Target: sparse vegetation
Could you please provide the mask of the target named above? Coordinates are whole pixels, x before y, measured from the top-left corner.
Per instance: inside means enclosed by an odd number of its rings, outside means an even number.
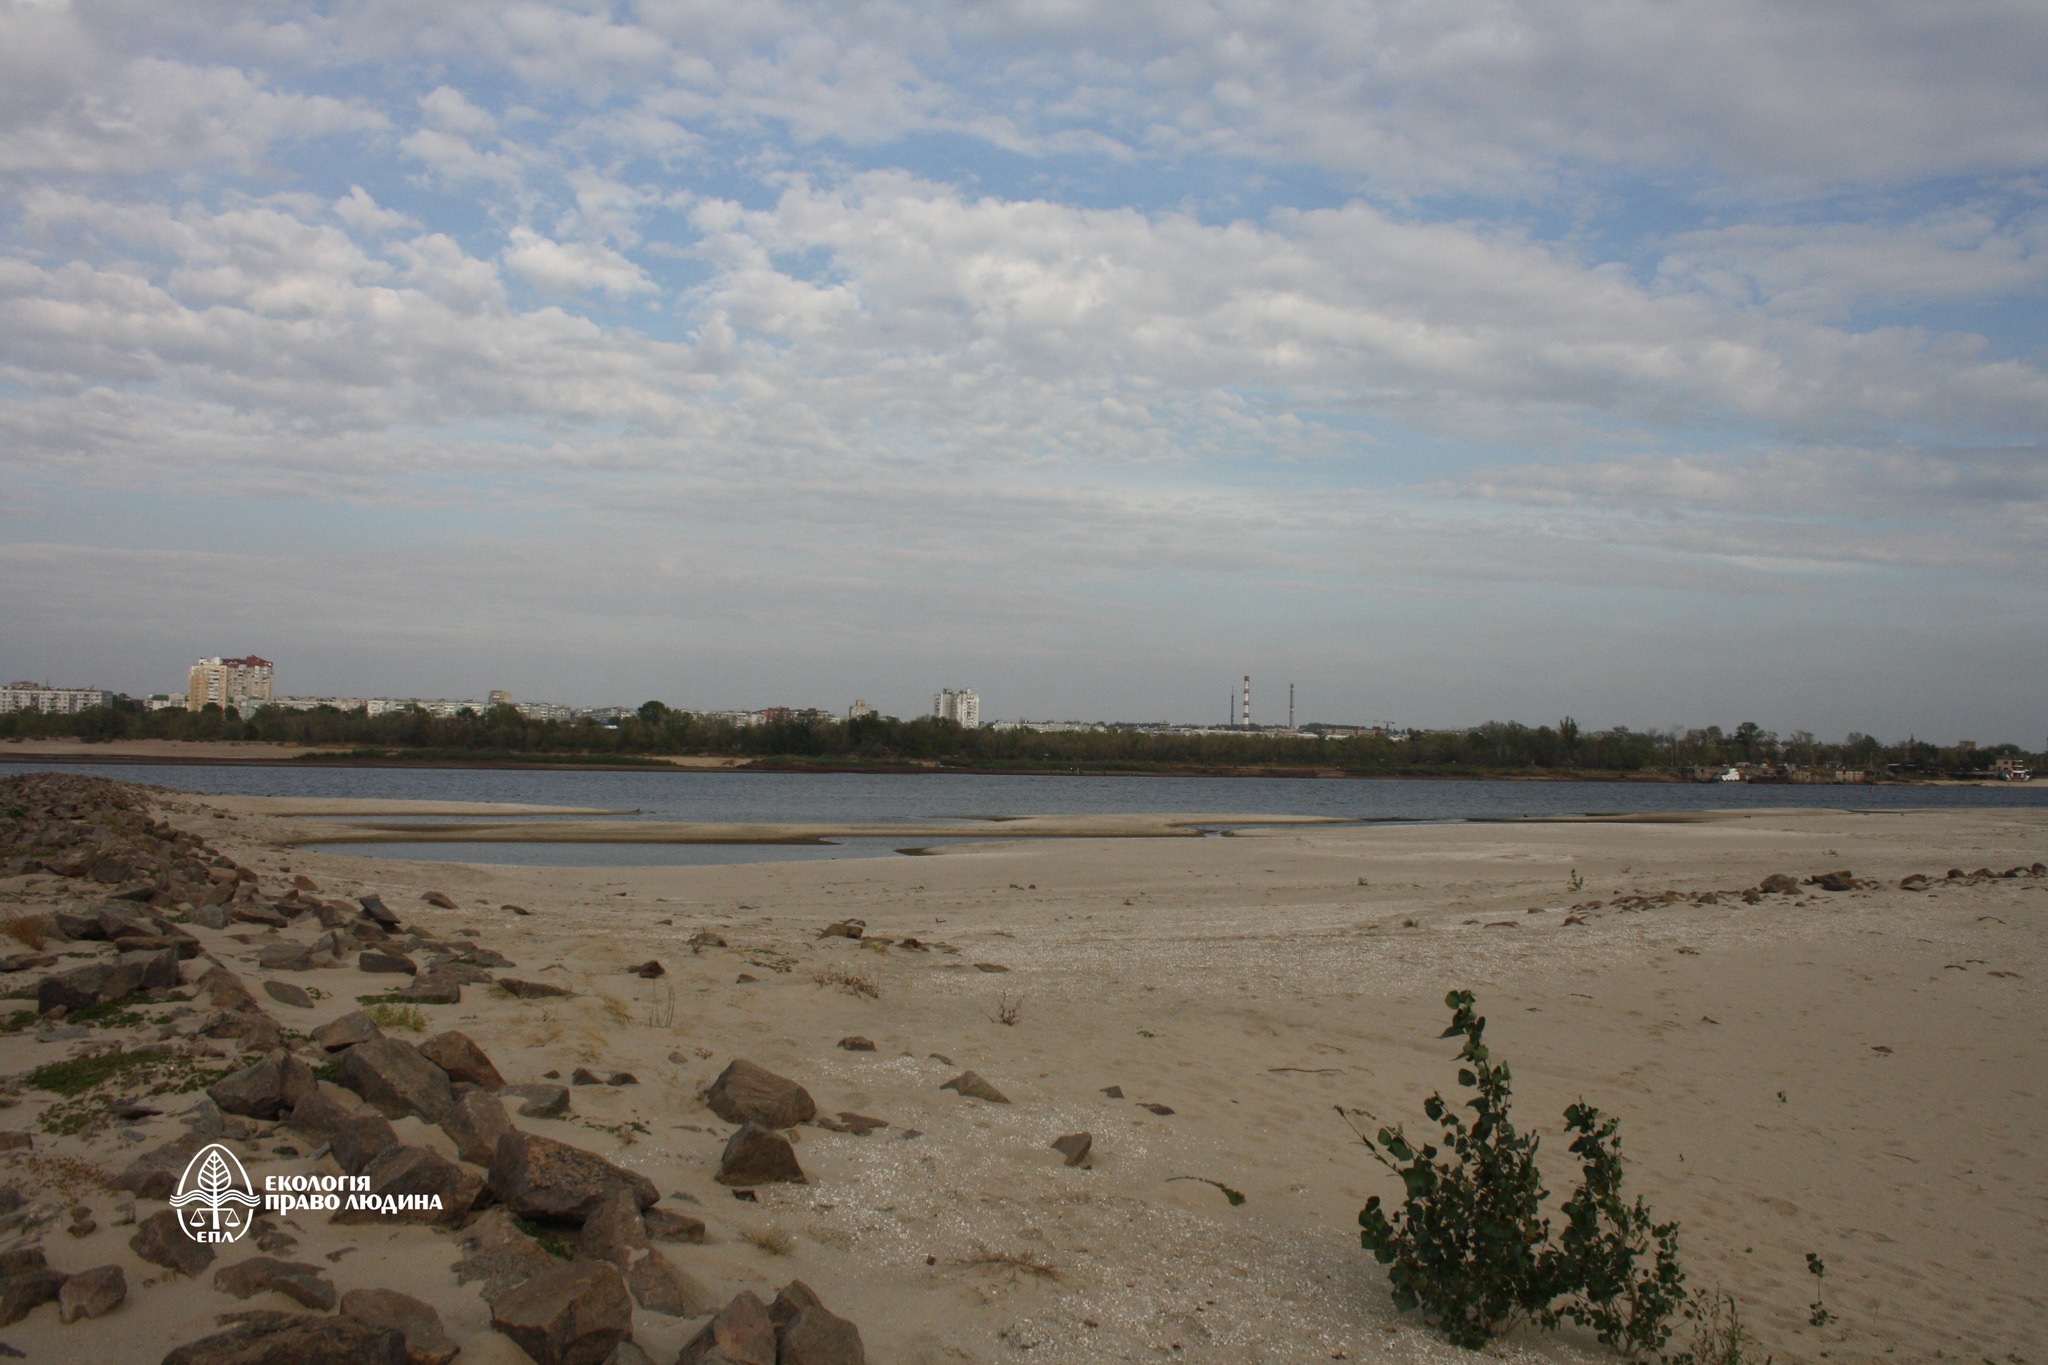
[[[367,1012],[369,1019],[381,1029],[423,1032],[428,1022],[424,1013],[416,1005],[388,1003],[373,1004]]]
[[[1012,1002],[1007,992],[1003,992],[999,997],[994,1013],[985,1012],[985,1017],[1004,1026],[1014,1026],[1020,1018],[1023,1000],[1021,996]]]
[[[48,922],[42,915],[11,912],[0,918],[0,933],[17,941],[32,950],[39,951],[47,944]]]
[[[1808,1321],[1811,1326],[1822,1327],[1832,1320],[1833,1316],[1824,1303],[1825,1264],[1817,1254],[1808,1251],[1805,1256],[1807,1270],[1815,1279],[1816,1300],[1809,1306]]]
[[[560,1226],[515,1215],[513,1220],[516,1227],[530,1237],[548,1254],[564,1261],[575,1259],[575,1244],[566,1238]]]
[[[666,989],[665,996],[658,1000],[650,1001],[647,1021],[650,1027],[661,1029],[673,1028],[676,1010],[676,994],[674,984],[670,983]]]
[[[1185,1176],[1167,1177],[1167,1183],[1178,1181],[1188,1181],[1210,1185],[1223,1194],[1228,1204],[1233,1207],[1240,1206],[1246,1202],[1246,1196],[1241,1192],[1221,1182],[1203,1177]]]
[[[1708,1294],[1702,1291],[1695,1294],[1684,1315],[1693,1325],[1693,1339],[1690,1349],[1665,1357],[1666,1365],[1755,1365],[1747,1352],[1755,1343],[1742,1323],[1736,1300],[1726,1293]]]
[[[1030,1253],[1005,1251],[982,1247],[961,1263],[970,1268],[982,1267],[1000,1269],[1053,1281],[1060,1280],[1060,1274],[1056,1267],[1043,1258]]]
[[[1554,1328],[1567,1319],[1592,1328],[1600,1340],[1632,1356],[1663,1348],[1685,1299],[1675,1223],[1656,1223],[1640,1200],[1625,1205],[1617,1120],[1580,1101],[1566,1110],[1566,1126],[1575,1136],[1570,1150],[1582,1160],[1582,1182],[1561,1208],[1566,1227],[1555,1242],[1541,1206],[1548,1196],[1537,1161],[1541,1138],[1518,1130],[1511,1119],[1511,1068],[1494,1060],[1483,1039],[1486,1024],[1469,991],[1452,991],[1444,1001],[1454,1014],[1442,1037],[1462,1037],[1457,1081],[1472,1097],[1457,1108],[1472,1112],[1470,1122],[1435,1092],[1424,1101],[1424,1113],[1440,1127],[1444,1147],[1410,1140],[1400,1124],[1360,1137],[1377,1160],[1403,1180],[1404,1202],[1390,1214],[1375,1195],[1359,1215],[1362,1245],[1388,1268],[1395,1303],[1402,1311],[1419,1310],[1451,1343],[1476,1350],[1521,1320]]]
[[[793,1236],[778,1228],[760,1228],[756,1229],[743,1229],[740,1234],[743,1239],[772,1256],[788,1256],[795,1250],[795,1242]]]

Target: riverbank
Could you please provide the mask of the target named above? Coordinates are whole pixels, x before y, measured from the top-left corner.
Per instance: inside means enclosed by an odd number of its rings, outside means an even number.
[[[2033,1268],[2048,1262],[2048,1158],[2035,1139],[2048,1116],[2034,1064],[2048,1046],[2048,876],[1996,874],[2048,858],[2048,813],[2030,809],[1929,812],[1745,811],[1692,820],[1262,828],[1225,839],[1071,839],[951,845],[926,858],[717,867],[568,869],[405,863],[292,847],[306,814],[169,794],[156,809],[248,867],[268,897],[303,875],[335,904],[379,894],[420,939],[503,956],[492,972],[570,992],[532,1000],[469,984],[456,1004],[418,1006],[428,1032],[461,1029],[516,1083],[630,1071],[638,1085],[571,1087],[564,1117],[513,1119],[638,1171],[707,1230],[703,1244],[666,1247],[705,1307],[800,1278],[861,1327],[871,1359],[925,1365],[1031,1360],[1465,1361],[1391,1307],[1384,1274],[1357,1245],[1355,1210],[1390,1184],[1331,1110],[1336,1104],[1419,1126],[1422,1096],[1455,1085],[1441,997],[1453,986],[1476,990],[1496,1055],[1513,1063],[1519,1121],[1542,1132],[1551,1188],[1569,1184],[1558,1113],[1581,1097],[1622,1118],[1632,1191],[1680,1222],[1691,1282],[1735,1295],[1761,1360],[2040,1359],[2048,1314]],[[432,1302],[471,1365],[522,1360],[454,1272],[461,1235],[297,1220],[291,1253],[346,1289],[393,1282]],[[849,1110],[888,1123],[866,1135],[803,1125],[794,1149],[809,1183],[759,1186],[747,1202],[713,1180],[728,1133],[698,1094],[736,1056],[802,1082],[827,1118]],[[34,1356],[152,1357],[234,1308],[292,1306],[271,1294],[246,1303],[133,1262],[128,1308],[68,1327],[42,1308],[4,1334]],[[402,980],[338,965],[266,969],[263,954],[318,928],[189,928],[296,1037]],[[137,1146],[39,1130],[47,1096],[19,1087],[18,1073],[98,1041],[42,1043],[0,1034],[34,1152],[0,1155],[20,1180],[24,1158],[115,1170]],[[87,1193],[102,1230],[47,1244],[64,1269],[131,1256],[108,1195]],[[1592,1341],[1522,1332],[1496,1350],[1504,1361],[1612,1361]],[[0,912],[85,902],[73,880],[39,875],[0,881]],[[668,1359],[704,1319],[638,1309],[632,1327],[653,1359]],[[312,1168],[261,1124],[251,1145],[266,1171]],[[1807,1251],[1825,1259],[1827,1324],[1811,1325]],[[964,1099],[939,1085],[971,1068],[1009,1101]],[[1048,1143],[1087,1130],[1092,1164],[1070,1169]],[[399,1139],[456,1154],[439,1128],[406,1118]],[[268,1003],[266,981],[308,990],[310,1009]],[[1792,894],[1739,895],[1781,872],[1795,877]],[[1803,879],[1846,867],[1848,890],[1828,891]],[[860,922],[863,938],[820,934]]]

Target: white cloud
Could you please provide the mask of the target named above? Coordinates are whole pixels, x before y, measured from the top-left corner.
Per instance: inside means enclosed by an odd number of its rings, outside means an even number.
[[[615,251],[594,242],[555,242],[525,227],[516,227],[509,233],[510,241],[503,253],[504,262],[542,290],[564,295],[596,290],[616,299],[654,290],[655,285],[637,265]]]

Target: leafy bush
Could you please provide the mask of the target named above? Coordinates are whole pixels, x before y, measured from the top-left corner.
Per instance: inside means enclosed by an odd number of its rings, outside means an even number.
[[[1519,1131],[1511,1121],[1511,1068],[1494,1060],[1483,1039],[1487,1020],[1475,1013],[1471,991],[1452,991],[1444,1000],[1454,1015],[1442,1038],[1463,1037],[1457,1081],[1472,1096],[1456,1109],[1437,1092],[1425,1099],[1423,1112],[1439,1127],[1441,1144],[1412,1142],[1401,1125],[1379,1128],[1374,1138],[1359,1135],[1376,1159],[1401,1178],[1406,1195],[1390,1214],[1375,1195],[1360,1213],[1361,1241],[1389,1271],[1395,1305],[1403,1311],[1419,1310],[1451,1343],[1476,1350],[1522,1320],[1553,1328],[1568,1320],[1591,1328],[1601,1341],[1632,1355],[1662,1348],[1671,1337],[1673,1316],[1685,1303],[1683,1274],[1677,1262],[1677,1224],[1654,1222],[1641,1200],[1624,1203],[1618,1121],[1581,1102],[1566,1109],[1565,1125],[1575,1136],[1570,1149],[1581,1161],[1581,1182],[1560,1209],[1565,1227],[1555,1241],[1541,1207],[1548,1195],[1537,1163],[1540,1137]]]

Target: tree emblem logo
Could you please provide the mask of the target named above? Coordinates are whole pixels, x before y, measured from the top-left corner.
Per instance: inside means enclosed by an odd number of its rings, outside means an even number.
[[[217,1143],[206,1146],[190,1160],[169,1203],[178,1210],[179,1225],[196,1241],[204,1243],[231,1243],[245,1234],[262,1204],[238,1159],[229,1149]]]

